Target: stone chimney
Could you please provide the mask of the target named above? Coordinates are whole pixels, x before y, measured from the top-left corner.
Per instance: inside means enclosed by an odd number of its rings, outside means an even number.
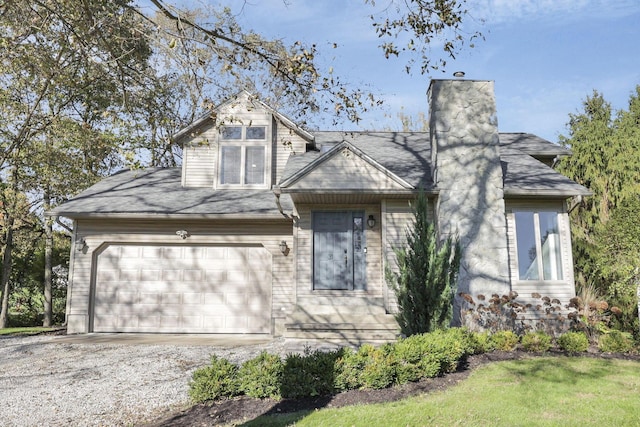
[[[458,236],[462,247],[462,259],[454,308],[454,324],[460,324],[460,291],[474,295],[482,294],[488,297],[495,293],[502,295],[510,291],[505,208],[503,193],[503,176],[499,153],[499,142],[493,81],[453,80],[432,80],[427,94],[430,110],[429,122],[433,178],[439,193],[435,207],[436,226],[441,239],[451,236]]]

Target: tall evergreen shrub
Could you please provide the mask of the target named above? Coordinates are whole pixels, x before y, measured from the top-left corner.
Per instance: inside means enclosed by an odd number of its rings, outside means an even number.
[[[427,218],[428,201],[422,190],[416,200],[413,210],[414,222],[407,232],[407,242],[405,247],[394,249],[398,269],[397,273],[388,268],[386,272],[387,280],[396,293],[400,313],[396,315],[402,333],[408,336],[448,327],[452,318],[453,296],[456,288],[461,256],[461,250],[458,239],[448,238],[438,243],[438,237],[434,226]]]

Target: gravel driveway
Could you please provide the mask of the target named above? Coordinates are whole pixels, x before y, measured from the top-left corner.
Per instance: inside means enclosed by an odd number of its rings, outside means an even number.
[[[95,426],[115,426],[132,425],[155,419],[165,411],[184,407],[188,402],[188,383],[194,370],[208,363],[211,355],[216,354],[238,363],[253,357],[263,350],[276,354],[285,354],[284,341],[277,339],[268,343],[228,347],[206,345],[134,344],[112,343],[64,342],[64,336],[37,336],[33,337],[0,337],[0,426],[65,426],[72,425]]]

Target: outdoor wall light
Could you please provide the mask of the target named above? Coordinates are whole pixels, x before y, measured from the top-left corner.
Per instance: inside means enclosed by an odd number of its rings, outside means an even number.
[[[78,252],[83,252],[87,247],[87,245],[85,239],[81,237],[75,241],[75,250]]]
[[[280,251],[285,255],[286,255],[288,251],[288,247],[286,241],[284,240],[282,240],[279,244]]]
[[[176,232],[176,236],[177,234],[180,238],[185,239],[188,237],[189,237],[189,235],[188,231],[184,230],[179,230],[177,231]]]
[[[373,215],[369,215],[367,220],[367,224],[369,228],[373,228],[375,226],[376,222],[376,221]]]

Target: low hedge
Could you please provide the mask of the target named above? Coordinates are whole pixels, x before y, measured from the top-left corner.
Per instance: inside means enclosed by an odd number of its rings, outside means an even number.
[[[472,333],[464,328],[452,328],[413,336],[378,347],[364,345],[357,349],[343,348],[333,351],[306,351],[302,354],[289,354],[284,358],[264,352],[238,367],[225,359],[213,356],[209,365],[195,371],[190,384],[190,396],[194,401],[199,402],[242,395],[260,398],[295,398],[319,396],[355,389],[379,389],[443,375],[457,370],[469,355],[499,350],[504,351],[513,351],[520,345],[525,351],[542,352],[549,350],[552,345],[552,338],[543,332],[529,332],[520,337],[511,331],[499,331],[495,333]],[[627,335],[618,331],[612,331],[601,336],[599,348],[605,352],[624,352],[633,350],[633,340]],[[557,346],[570,354],[587,350],[588,341],[583,333],[569,332],[559,336]]]
[[[277,356],[263,353],[245,363],[239,368],[222,358],[212,357],[211,364],[194,372],[190,386],[190,396],[194,401],[199,402],[244,394],[254,397],[293,398],[320,396],[353,389],[382,389],[394,384],[402,384],[455,371],[467,356],[476,352],[477,346],[474,335],[463,329],[453,328],[425,334],[417,335],[378,347],[363,345],[357,351],[347,348],[329,352],[315,351],[287,355],[284,360]]]

